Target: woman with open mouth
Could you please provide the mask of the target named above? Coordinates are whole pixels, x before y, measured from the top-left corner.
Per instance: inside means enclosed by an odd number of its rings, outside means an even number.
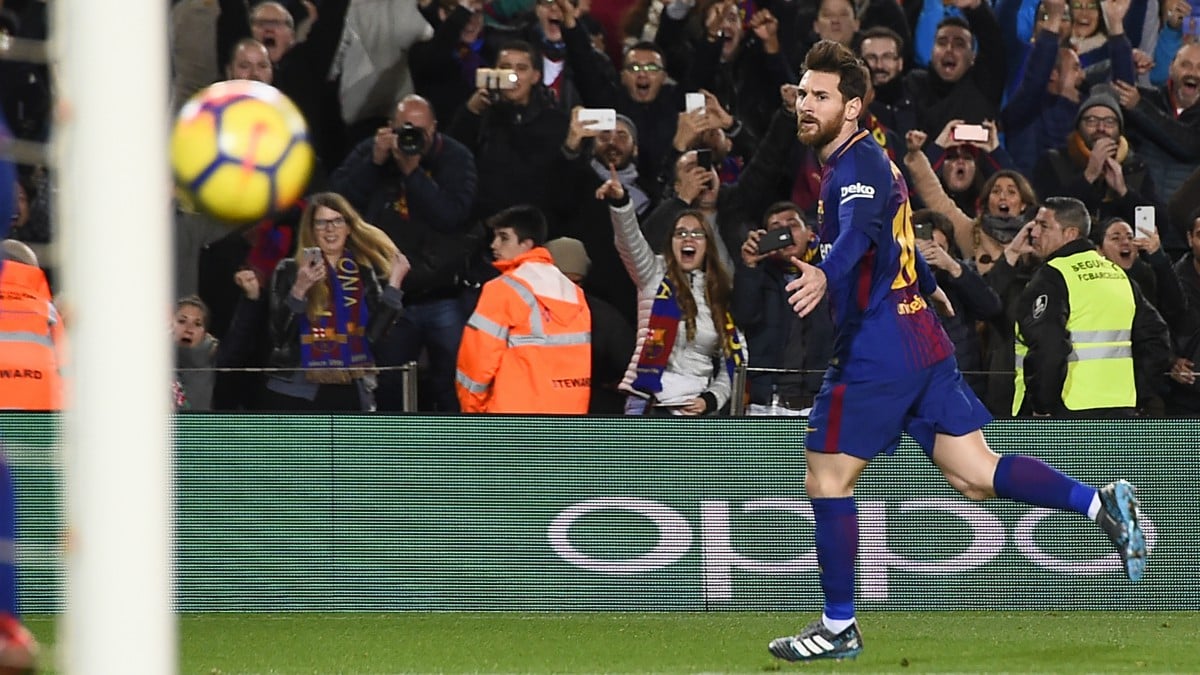
[[[619,390],[628,394],[625,412],[632,415],[712,415],[723,409],[730,400],[734,368],[745,360],[744,341],[728,310],[733,280],[714,249],[717,233],[701,211],[687,209],[678,215],[662,253],[656,255],[640,229],[634,206],[617,178],[615,167],[611,167],[611,178],[596,191],[596,198],[609,202],[616,247],[639,292],[637,343]]]

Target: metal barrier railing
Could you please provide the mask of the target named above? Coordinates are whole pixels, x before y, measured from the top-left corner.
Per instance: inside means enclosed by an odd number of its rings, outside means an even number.
[[[410,361],[398,366],[380,366],[370,369],[376,373],[387,372],[399,372],[401,376],[402,406],[402,412],[418,412],[418,377],[419,365],[417,361]],[[176,368],[174,372],[256,373],[288,373],[303,372],[305,368],[251,367],[240,368]],[[319,369],[326,372],[333,370],[350,370],[348,369]]]

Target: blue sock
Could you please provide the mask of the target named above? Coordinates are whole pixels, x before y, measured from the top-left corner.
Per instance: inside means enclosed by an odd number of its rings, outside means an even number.
[[[858,527],[856,503],[853,497],[838,498],[815,498],[811,500],[815,524],[814,538],[819,568],[820,581],[825,599],[824,613],[826,617],[836,620],[846,620],[854,618],[855,566],[858,546]]]
[[[16,616],[18,612],[17,599],[17,583],[15,549],[16,530],[15,517],[15,496],[12,478],[6,458],[0,448],[0,613],[8,613]]]
[[[1032,457],[1017,455],[1003,455],[1000,459],[993,478],[993,486],[996,494],[1000,497],[1036,506],[1076,512],[1086,516],[1097,490],[1070,477],[1041,461]]]

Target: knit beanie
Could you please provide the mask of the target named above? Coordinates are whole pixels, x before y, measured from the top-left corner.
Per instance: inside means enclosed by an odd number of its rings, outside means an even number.
[[[1092,107],[1103,106],[1114,112],[1118,120],[1119,130],[1123,135],[1124,129],[1124,117],[1118,100],[1109,85],[1098,85],[1093,87],[1089,96],[1081,105],[1075,121],[1077,129],[1081,120]]]
[[[575,274],[585,278],[590,268],[591,261],[582,242],[577,239],[566,237],[562,237],[546,242],[545,248],[549,250],[556,266],[565,274]]]

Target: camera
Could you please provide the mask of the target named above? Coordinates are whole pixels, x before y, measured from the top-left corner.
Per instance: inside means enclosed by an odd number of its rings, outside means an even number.
[[[516,71],[509,69],[476,68],[476,88],[481,89],[486,89],[490,91],[507,90],[515,89],[518,81]]]
[[[914,234],[917,240],[933,240],[933,227],[932,222],[926,221],[921,222],[915,221],[913,223]]]
[[[708,148],[701,148],[696,150],[696,162],[698,166],[707,170],[712,169],[713,163],[712,150]]]
[[[397,147],[403,154],[411,156],[421,154],[425,147],[426,140],[424,131],[421,127],[416,127],[411,123],[407,122],[400,128],[396,129],[397,143]]]

